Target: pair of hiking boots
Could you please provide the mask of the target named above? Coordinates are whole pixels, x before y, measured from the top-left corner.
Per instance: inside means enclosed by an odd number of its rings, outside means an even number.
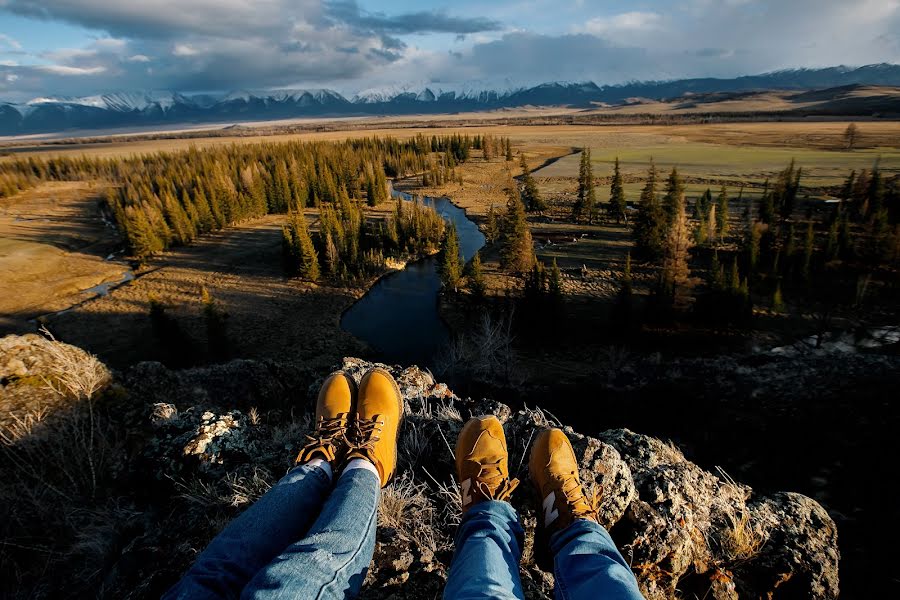
[[[370,461],[377,469],[383,486],[387,485],[396,470],[398,433],[403,414],[402,396],[398,384],[387,371],[376,367],[365,374],[358,387],[350,376],[342,372],[331,375],[324,383],[318,398],[316,410],[316,429],[297,457],[298,464],[318,457],[329,462],[335,472],[350,461],[359,458]],[[543,430],[533,443],[529,463],[529,474],[541,501],[543,532],[548,535],[563,529],[579,518],[597,522],[597,497],[586,497],[579,478],[577,458],[567,436],[558,428]],[[486,500],[508,500],[520,481],[509,476],[507,443],[502,425],[494,415],[471,418],[460,432],[454,453],[463,513]]]

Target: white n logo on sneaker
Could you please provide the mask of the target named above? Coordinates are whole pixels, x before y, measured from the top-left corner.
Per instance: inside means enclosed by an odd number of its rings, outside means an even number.
[[[559,514],[558,510],[554,508],[555,498],[555,492],[550,492],[543,501],[545,523],[545,527],[549,525],[558,518]]]
[[[461,488],[462,506],[464,507],[472,502],[472,498],[470,494],[472,483],[472,479],[470,478],[461,482]]]

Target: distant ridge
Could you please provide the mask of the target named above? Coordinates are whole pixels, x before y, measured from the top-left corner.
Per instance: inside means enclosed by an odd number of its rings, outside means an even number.
[[[239,91],[218,95],[192,95],[173,92],[132,91],[80,97],[40,97],[25,103],[0,102],[0,135],[14,135],[72,130],[224,122],[243,122],[304,117],[369,116],[376,115],[435,114],[531,106],[551,106],[588,108],[600,104],[620,104],[634,98],[662,100],[692,95],[778,90],[812,91],[855,85],[900,86],[900,65],[877,64],[860,67],[841,66],[817,69],[794,69],[729,79],[707,78],[638,82],[616,85],[599,85],[593,82],[551,82],[533,86],[447,85],[439,84],[366,90],[349,98],[329,89],[299,89],[264,91]]]

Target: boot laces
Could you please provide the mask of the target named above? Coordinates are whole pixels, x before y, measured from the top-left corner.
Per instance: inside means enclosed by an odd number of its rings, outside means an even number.
[[[510,479],[504,474],[501,466],[502,458],[500,458],[496,461],[479,463],[479,473],[475,478],[475,486],[481,493],[485,497],[492,500],[507,500],[520,483],[518,479]]]
[[[347,447],[352,451],[358,451],[362,452],[368,450],[370,451],[375,449],[375,445],[379,442],[385,423],[381,415],[377,415],[370,420],[363,420],[357,419],[352,426],[352,435]]]
[[[584,492],[584,488],[580,481],[577,471],[571,471],[568,476],[564,481],[561,489],[566,499],[567,504],[571,507],[573,517],[577,519],[586,518],[597,520],[597,516],[599,505],[599,498],[596,492],[596,488],[592,489],[591,496],[587,497]]]
[[[342,413],[334,417],[320,417],[319,421],[315,430],[312,435],[306,435],[307,442],[302,448],[298,458],[309,454],[313,451],[321,451],[325,456],[328,461],[335,461],[335,446],[337,441],[346,436],[347,422],[347,413]]]

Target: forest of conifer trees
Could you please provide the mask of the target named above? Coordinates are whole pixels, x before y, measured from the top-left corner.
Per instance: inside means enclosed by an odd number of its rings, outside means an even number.
[[[481,147],[484,139],[457,135],[427,137],[421,134],[413,139],[369,138],[335,142],[297,142],[248,144],[126,158],[33,158],[11,160],[0,164],[0,197],[13,195],[44,181],[94,180],[108,183],[107,205],[126,241],[130,254],[139,260],[171,247],[187,244],[202,234],[267,214],[296,212],[308,207],[320,208],[325,231],[317,248],[327,272],[364,271],[362,263],[383,260],[374,255],[376,250],[391,252],[419,244],[409,240],[424,235],[433,236],[438,227],[433,221],[427,226],[424,208],[416,208],[407,216],[401,208],[380,234],[384,241],[369,245],[364,238],[379,232],[366,231],[359,204],[377,205],[389,199],[387,179],[418,174],[441,181],[455,178],[454,167],[468,158],[471,147]],[[286,241],[287,246],[305,247],[302,228],[294,217],[288,227],[298,235]],[[420,243],[434,245],[439,241],[431,236]]]

